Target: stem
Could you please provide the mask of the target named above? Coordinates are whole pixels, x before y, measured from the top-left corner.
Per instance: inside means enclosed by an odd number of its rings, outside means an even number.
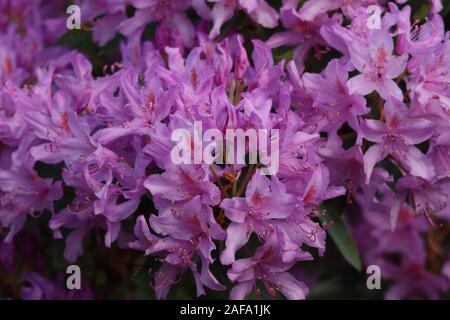
[[[224,213],[224,209],[222,208],[220,208],[219,215],[217,219],[218,224],[221,225],[222,225],[222,224],[224,221],[225,216]]]
[[[241,99],[240,94],[242,93],[243,89],[243,81],[238,79],[237,82],[237,89],[235,95],[234,101],[234,105],[237,105],[240,101]]]
[[[232,105],[233,104],[234,106],[235,93],[236,87],[236,83],[234,79],[232,79],[230,83],[229,95],[229,99]]]
[[[237,193],[237,196],[241,196],[243,192],[246,188],[250,180],[253,175],[255,169],[255,165],[253,164],[251,164],[248,168],[248,169],[240,187]]]
[[[384,101],[378,94],[377,96],[376,103],[378,108],[379,114],[379,120],[384,121]]]
[[[217,182],[221,191],[221,197],[222,199],[225,198],[226,194],[226,191],[224,186],[220,180],[220,178],[217,174],[213,167],[212,168],[212,164],[209,168],[214,178]]]
[[[235,196],[237,192],[237,179],[234,166],[235,165],[231,164],[230,163],[231,173],[233,177],[232,186],[232,196]]]

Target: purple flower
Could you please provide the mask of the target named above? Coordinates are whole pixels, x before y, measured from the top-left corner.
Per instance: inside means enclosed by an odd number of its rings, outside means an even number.
[[[153,230],[160,234],[162,238],[157,237],[151,233],[143,216],[138,217],[135,230],[138,240],[130,243],[131,248],[145,251],[145,255],[154,254],[161,255],[162,265],[155,275],[154,287],[156,292],[157,298],[161,299],[166,297],[171,287],[186,270],[190,270],[194,277],[197,288],[197,296],[205,294],[203,286],[216,290],[221,290],[225,289],[213,275],[209,269],[209,265],[214,261],[211,256],[211,252],[216,248],[212,239],[224,239],[224,232],[215,221],[210,208],[200,202],[201,198],[197,197],[179,207],[170,206],[160,210],[158,216],[151,216],[150,223]],[[201,260],[201,271],[197,272],[196,258]]]
[[[409,297],[422,299],[426,298],[434,300],[439,299],[440,295],[448,291],[450,286],[449,281],[443,276],[434,274],[427,271],[423,261],[407,261],[398,266],[394,266],[387,264],[383,265],[382,270],[386,273],[385,278],[391,280],[395,280],[394,284],[389,288],[384,297],[389,300],[395,300],[404,299]]]
[[[431,141],[431,146],[428,153],[429,157],[431,158],[438,177],[443,177],[449,174],[450,170],[450,136],[449,132],[442,132],[436,139]]]
[[[266,43],[269,47],[274,48],[282,46],[296,46],[293,56],[299,68],[303,68],[303,61],[311,48],[317,45],[324,45],[325,41],[320,34],[320,28],[327,25],[332,25],[340,22],[341,18],[338,16],[330,18],[326,15],[320,15],[314,20],[305,19],[301,14],[301,10],[297,12],[297,7],[298,1],[287,0],[283,2],[283,5],[280,11],[280,19],[284,27],[288,31],[282,31],[271,36]]]
[[[160,175],[153,175],[147,178],[144,185],[153,195],[162,199],[163,200],[172,202],[177,201],[185,202],[199,196],[203,203],[211,205],[215,205],[219,203],[220,199],[220,192],[216,185],[209,181],[209,173],[204,167],[195,167],[191,165],[171,165],[167,167],[165,172]]]
[[[359,126],[358,116],[366,114],[370,111],[366,108],[366,102],[363,96],[359,94],[350,95],[347,87],[348,73],[348,69],[341,65],[338,59],[333,59],[327,66],[322,75],[310,73],[304,73],[302,77],[304,87],[313,98],[313,107],[318,109],[322,119],[318,120],[318,130],[338,130],[342,123],[346,122],[357,131]]]
[[[361,132],[364,138],[368,140],[377,143],[368,149],[364,155],[364,165],[366,176],[366,184],[370,179],[373,168],[380,161],[390,154],[395,161],[403,166],[402,168],[413,175],[427,179],[431,179],[435,173],[433,167],[430,165],[429,160],[415,145],[427,140],[432,136],[434,132],[433,123],[425,119],[419,118],[412,118],[408,116],[408,109],[404,104],[394,99],[389,99],[384,107],[384,113],[385,121],[375,120],[365,120],[361,125]]]
[[[438,36],[436,41],[437,45],[436,49],[424,51],[426,54],[417,55],[415,63],[408,66],[408,70],[412,73],[410,82],[408,80],[408,87],[412,91],[413,97],[417,97],[420,103],[424,105],[430,102],[431,99],[438,99],[445,105],[447,109],[450,104],[450,76],[448,71],[450,66],[450,42],[448,39],[443,41]],[[431,39],[426,34],[425,39]],[[432,30],[436,28],[435,26],[431,26]]]
[[[431,10],[424,22],[410,20],[418,15],[406,0],[389,1],[369,0],[283,0],[278,6],[267,0],[127,0],[75,1],[82,9],[82,29],[92,28],[90,34],[97,46],[86,48],[85,55],[64,45],[72,33],[57,41],[67,29],[64,1],[0,1],[0,262],[5,272],[23,274],[26,283],[21,290],[22,298],[53,299],[92,297],[89,292],[66,292],[62,274],[50,280],[40,274],[54,274],[45,251],[39,250],[50,232],[43,224],[21,231],[28,219],[49,211],[51,215],[48,226],[56,239],[65,239],[64,257],[71,263],[97,246],[141,250],[152,263],[152,285],[158,299],[163,299],[186,272],[194,277],[198,297],[206,293],[206,287],[214,291],[231,290],[230,298],[242,299],[258,291],[259,279],[273,298],[279,292],[288,299],[304,299],[309,289],[293,275],[304,274],[301,261],[312,260],[311,249],[316,247],[319,258],[325,254],[327,225],[319,222],[327,200],[347,196],[347,201],[333,201],[354,235],[364,265],[381,265],[383,278],[389,281],[386,298],[440,298],[448,288],[448,255],[439,253],[446,245],[445,228],[435,228],[450,221],[449,46],[444,19],[437,13],[443,9],[441,1],[431,1]],[[263,176],[264,160],[256,164],[175,164],[170,157],[179,145],[170,136],[178,129],[201,135],[211,128],[224,135],[228,129],[278,130],[278,145],[279,169],[273,176]],[[379,30],[371,30],[369,5],[378,5],[383,11]],[[187,138],[180,142],[196,156],[207,146]],[[228,274],[229,288],[217,280]],[[90,244],[92,231],[99,241]],[[28,267],[30,260],[36,268],[31,273]],[[246,157],[254,147],[245,146]],[[247,16],[243,20],[235,16],[239,12]],[[126,226],[135,223],[134,234]]]
[[[21,298],[25,300],[90,300],[94,299],[94,295],[88,287],[85,281],[81,281],[81,290],[75,290],[67,291],[64,276],[64,274],[59,274],[55,280],[50,280],[35,272],[23,273],[23,279],[30,285],[26,285],[21,288]]]
[[[416,213],[423,214],[432,221],[433,217],[436,216],[446,220],[450,219],[450,195],[449,191],[450,181],[448,177],[439,178],[429,181],[418,177],[410,176],[405,176],[398,181],[397,186],[397,195],[396,199],[397,203],[394,204],[391,211],[391,219],[392,227],[395,228],[397,218],[398,218],[400,204],[397,202],[403,202],[405,197],[407,196],[413,199],[413,205]]]
[[[230,293],[230,299],[237,300],[242,300],[254,290],[258,295],[259,289],[256,288],[256,282],[261,281],[270,296],[275,297],[279,291],[288,299],[293,300],[305,299],[309,291],[305,284],[294,277],[288,270],[298,261],[311,260],[312,258],[310,254],[306,252],[297,252],[292,256],[290,261],[285,262],[283,258],[283,253],[279,248],[283,246],[279,244],[273,235],[264,245],[258,248],[254,256],[238,260],[233,263],[231,268],[228,272],[228,276],[232,282],[236,283]]]
[[[9,228],[9,232],[4,241],[11,242],[16,233],[23,227],[28,215],[39,216],[46,209],[53,212],[53,202],[61,198],[62,194],[61,182],[53,182],[52,179],[44,179],[39,177],[33,169],[29,167],[29,164],[17,167],[14,166],[6,170],[0,170],[0,180],[1,184],[0,191],[0,220],[2,227]]]
[[[172,0],[166,1],[154,0],[148,1],[134,0],[130,3],[137,8],[137,9],[133,17],[127,19],[120,23],[118,30],[126,36],[130,36],[139,29],[144,27],[149,23],[155,21],[170,26],[172,30],[176,32],[177,36],[181,38],[184,46],[192,47],[194,43],[194,36],[195,34],[193,25],[187,17],[185,10],[190,6],[192,1],[186,0]]]
[[[241,9],[247,13],[254,21],[267,28],[273,28],[277,26],[278,22],[278,12],[270,6],[268,4],[265,0],[207,0],[210,2],[215,2],[214,6],[211,12],[211,16],[213,21],[213,26],[209,35],[212,38],[216,37],[220,32],[221,26],[233,16],[236,9]]]
[[[333,185],[344,185],[351,196],[356,195],[359,189],[365,182],[365,178],[363,156],[359,145],[356,145],[347,150],[344,149],[342,145],[342,140],[335,134],[330,135],[326,144],[319,151],[320,155],[326,160],[324,162],[330,170],[330,183]]]
[[[347,83],[350,94],[358,93],[364,95],[377,91],[380,96],[386,100],[391,97],[401,101],[403,100],[403,95],[400,89],[393,79],[399,76],[405,70],[408,58],[407,54],[397,57],[392,55],[393,49],[393,41],[391,35],[385,30],[371,30],[368,35],[367,44],[363,45],[357,42],[347,43],[350,53],[351,61],[355,67],[361,74],[350,79]]]
[[[78,192],[72,204],[59,213],[53,216],[49,224],[50,227],[54,232],[56,238],[62,238],[60,230],[64,227],[73,229],[66,239],[66,245],[64,253],[64,257],[70,262],[75,262],[78,257],[83,253],[83,239],[89,230],[93,228],[97,230],[102,229],[106,229],[105,240],[105,246],[110,247],[112,243],[118,238],[121,228],[121,221],[127,218],[134,213],[139,204],[139,198],[123,201],[123,192],[113,185],[106,185],[102,187],[95,193],[86,185],[86,182],[79,178],[77,174],[66,172],[64,178],[71,185],[77,187]],[[92,178],[93,188],[96,184]]]
[[[231,220],[231,224],[227,228],[226,248],[221,255],[221,262],[224,264],[230,264],[234,262],[236,251],[247,243],[252,232],[255,232],[261,240],[269,237],[271,233],[275,232],[277,221],[289,217],[296,207],[296,200],[293,196],[288,194],[283,184],[274,177],[272,182],[258,171],[257,171],[251,180],[246,190],[245,198],[236,197],[229,199],[224,199],[220,205],[225,211],[226,217]]]
[[[309,0],[304,3],[301,8],[299,14],[303,20],[312,21],[321,15],[327,12],[335,10],[339,8],[350,18],[354,18],[357,14],[358,9],[370,6],[371,5],[376,4],[381,1],[375,0],[357,0],[353,1],[341,0]]]

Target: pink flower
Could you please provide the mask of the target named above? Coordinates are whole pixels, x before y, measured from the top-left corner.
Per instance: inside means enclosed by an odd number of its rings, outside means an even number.
[[[365,120],[361,125],[361,132],[364,138],[368,140],[377,143],[368,149],[364,155],[364,168],[366,175],[366,184],[370,181],[371,174],[376,163],[383,160],[389,153],[396,162],[400,165],[402,169],[416,176],[426,179],[431,179],[435,173],[433,167],[428,159],[415,145],[427,140],[433,135],[434,131],[433,123],[423,118],[412,118],[408,116],[409,112],[406,106],[399,101],[390,98],[385,105],[384,110],[385,121],[375,120]]]
[[[215,3],[211,13],[213,21],[213,26],[209,35],[212,38],[216,37],[220,32],[221,26],[232,17],[234,13],[237,9],[241,9],[244,11],[256,22],[267,28],[273,28],[277,26],[278,22],[278,12],[270,6],[265,0],[207,0]]]
[[[356,42],[348,43],[351,60],[356,69],[362,73],[350,79],[347,83],[350,94],[358,93],[364,95],[366,95],[374,91],[378,92],[380,96],[386,100],[391,96],[401,101],[403,100],[403,93],[393,79],[399,76],[405,69],[408,58],[407,54],[397,57],[392,55],[393,49],[393,41],[391,35],[385,30],[371,30],[369,33],[366,46]]]
[[[226,247],[221,256],[221,262],[224,264],[232,264],[235,260],[235,252],[247,243],[251,234],[255,232],[260,239],[265,239],[276,231],[276,227],[277,223],[290,216],[296,207],[296,202],[294,197],[286,192],[286,190],[282,183],[275,178],[272,182],[258,171],[254,175],[248,186],[245,198],[239,197],[234,197],[230,199],[224,199],[221,204],[221,208],[225,209],[225,214],[232,222],[227,229]]]
[[[312,256],[308,252],[297,251],[295,255],[291,256],[290,261],[286,261],[283,257],[286,253],[279,249],[282,241],[273,235],[264,245],[258,248],[254,256],[248,258],[240,259],[234,262],[231,268],[228,272],[228,276],[232,282],[236,283],[230,293],[230,299],[237,300],[242,300],[255,289],[257,294],[260,292],[257,288],[257,281],[261,281],[270,296],[275,297],[279,291],[288,299],[293,300],[305,299],[309,291],[305,284],[294,277],[288,270],[298,261],[311,260]]]

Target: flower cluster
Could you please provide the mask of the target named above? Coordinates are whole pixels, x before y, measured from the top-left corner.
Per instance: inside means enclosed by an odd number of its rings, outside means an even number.
[[[65,32],[66,15],[64,1],[22,1],[0,0],[0,267],[11,273],[18,258],[15,249],[30,220],[49,216],[45,230],[37,230],[33,237],[44,237],[50,229],[55,239],[65,239],[64,259],[73,264],[84,255],[95,255],[96,251],[86,249],[93,233],[97,236],[96,247],[116,247],[157,259],[150,282],[157,298],[164,299],[184,274],[193,276],[197,297],[213,291],[225,291],[231,299],[243,299],[253,294],[304,300],[310,290],[297,271],[309,259],[317,263],[326,252],[327,229],[342,220],[339,214],[330,222],[327,203],[343,203],[332,208],[341,214],[355,240],[364,265],[376,264],[381,268],[383,278],[392,282],[384,297],[391,299],[422,297],[437,299],[450,290],[450,262],[446,246],[450,233],[450,34],[445,32],[441,1],[431,1],[428,18],[413,22],[413,8],[405,1],[366,1],[308,0],[301,5],[295,0],[283,0],[278,6],[264,0],[182,0],[74,1],[81,7],[83,30],[67,33],[90,33],[97,48],[119,41],[118,53],[100,73],[91,57],[58,41]],[[215,129],[224,135],[227,129],[279,130],[279,170],[273,175],[264,175],[264,164],[174,164],[171,155],[177,143],[171,133],[180,128],[194,134],[194,122],[202,122],[202,130]],[[54,282],[30,269],[22,278],[32,285],[22,287],[21,297],[36,299],[94,298],[90,289],[75,296],[60,289],[61,275]],[[379,28],[370,28],[368,7],[376,4],[383,11]],[[193,154],[200,151],[190,141],[186,141]],[[42,166],[50,169],[52,175],[42,175]]]

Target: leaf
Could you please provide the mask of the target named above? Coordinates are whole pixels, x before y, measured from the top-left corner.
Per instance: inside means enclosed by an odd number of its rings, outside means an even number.
[[[445,17],[449,12],[450,14],[450,2],[449,2],[445,4],[444,3],[444,7],[441,13],[441,15]]]
[[[292,60],[293,58],[293,49],[285,50],[276,50],[274,49],[273,51],[275,62],[278,63],[282,60],[284,59],[287,62]]]
[[[327,214],[320,217],[321,223],[326,223],[333,222],[327,231],[330,236],[340,252],[347,262],[354,267],[357,271],[361,271],[361,262],[359,254],[354,240],[346,225],[340,217],[330,217],[332,216]]]
[[[421,20],[425,19],[430,12],[431,7],[429,3],[422,5],[416,12],[414,16],[414,19],[417,20]]]

